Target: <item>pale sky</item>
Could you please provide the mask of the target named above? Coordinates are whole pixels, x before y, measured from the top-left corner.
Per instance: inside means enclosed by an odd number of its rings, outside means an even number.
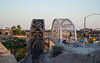
[[[2,24],[4,28],[7,27],[11,27],[15,25],[15,26],[19,24],[20,25],[21,25],[23,29],[30,29],[30,26],[32,19],[41,18],[45,20],[45,28],[48,29],[49,29],[50,26],[51,28],[52,23],[55,18],[67,18],[69,19],[75,24],[76,28],[76,29],[80,29],[84,27],[83,24],[84,26],[84,17],[85,17],[93,13],[98,13],[100,14],[100,0],[0,0],[0,29]],[[96,28],[100,27],[100,15],[93,15],[93,16],[88,17],[86,23],[87,21],[86,27],[91,28]]]

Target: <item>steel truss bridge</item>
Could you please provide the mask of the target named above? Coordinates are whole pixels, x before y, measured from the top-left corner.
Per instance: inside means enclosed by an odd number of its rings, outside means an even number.
[[[45,46],[46,42],[44,42],[48,39],[51,40],[54,44],[58,45],[62,45],[62,41],[64,40],[69,41],[69,40],[73,42],[76,42],[77,40],[76,31],[75,26],[72,22],[71,20],[67,19],[54,19],[52,24],[51,35],[50,37],[45,37],[45,27],[44,20],[42,19],[33,19],[31,23],[30,31],[30,35],[29,48],[29,55],[21,62],[27,63],[30,59],[31,63],[44,63],[40,61],[41,62],[37,61],[41,59],[40,56],[40,54],[41,56],[43,52],[44,53]]]
[[[59,19],[54,19],[52,25],[51,34],[51,38],[55,39],[55,40],[61,44],[62,44],[63,39],[64,40],[69,41],[70,40],[72,42],[76,42],[77,40],[77,38],[75,26],[72,22],[71,20],[67,19],[61,19],[57,18]]]

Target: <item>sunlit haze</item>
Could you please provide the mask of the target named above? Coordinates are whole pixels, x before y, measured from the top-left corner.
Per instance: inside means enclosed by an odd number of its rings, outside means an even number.
[[[51,27],[52,23],[55,18],[67,18],[69,19],[75,24],[76,28],[76,29],[80,29],[84,27],[84,17],[85,17],[93,13],[97,13],[100,14],[100,0],[0,0],[0,27],[1,29],[2,24],[4,28],[9,27],[11,27],[15,25],[15,26],[19,24],[20,25],[21,25],[23,29],[30,29],[30,26],[32,19],[38,19],[36,18],[43,19],[45,20],[45,25],[46,29],[49,29]],[[95,15],[88,17],[86,21],[86,27],[89,28],[99,28],[100,26],[100,15]]]

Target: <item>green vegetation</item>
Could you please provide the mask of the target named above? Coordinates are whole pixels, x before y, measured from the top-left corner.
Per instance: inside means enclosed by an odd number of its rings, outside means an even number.
[[[30,35],[30,33],[27,33],[27,37],[31,36]]]
[[[52,57],[55,57],[61,53],[62,53],[63,49],[63,46],[60,46],[56,45],[52,47]]]
[[[28,50],[26,48],[25,46],[25,48],[21,48],[17,49],[17,52],[16,57],[17,61],[19,61],[26,57],[28,54]]]
[[[17,35],[23,34],[21,35],[25,35],[27,33],[23,30],[20,30],[23,28],[19,25],[11,27],[11,31],[12,30],[14,35],[18,34]]]
[[[23,29],[21,32],[22,35],[25,35],[26,33],[25,29],[24,31]]]
[[[12,46],[14,49],[15,45],[14,47],[15,41],[13,40],[7,40],[9,41],[1,42],[7,49],[11,49],[11,43],[12,41]]]
[[[19,29],[15,29],[14,31],[13,29],[13,34],[21,34],[21,30]]]
[[[17,25],[17,27],[20,31],[21,30],[21,26],[19,25]]]
[[[93,40],[90,40],[89,43],[93,43]]]
[[[77,34],[77,38],[84,38],[79,34]]]
[[[16,26],[12,26],[11,29],[12,31],[16,29]]]
[[[11,51],[14,56],[15,54],[15,56],[17,60],[18,61],[19,61],[27,56],[28,52],[28,49],[27,51],[26,46],[27,46],[25,40],[21,39],[17,39],[16,41],[14,40],[10,40],[3,42],[1,42],[7,49]],[[11,50],[12,48],[12,52]]]
[[[1,30],[0,32],[0,36],[2,34]]]

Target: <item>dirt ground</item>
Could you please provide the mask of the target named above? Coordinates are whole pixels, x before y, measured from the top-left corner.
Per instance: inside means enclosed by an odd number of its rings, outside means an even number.
[[[64,52],[60,54],[54,58],[50,58],[50,55],[48,54],[45,55],[44,63],[100,63],[100,50],[96,50],[98,51],[93,52],[90,54],[85,55],[81,54],[76,54],[64,51],[62,51]]]

